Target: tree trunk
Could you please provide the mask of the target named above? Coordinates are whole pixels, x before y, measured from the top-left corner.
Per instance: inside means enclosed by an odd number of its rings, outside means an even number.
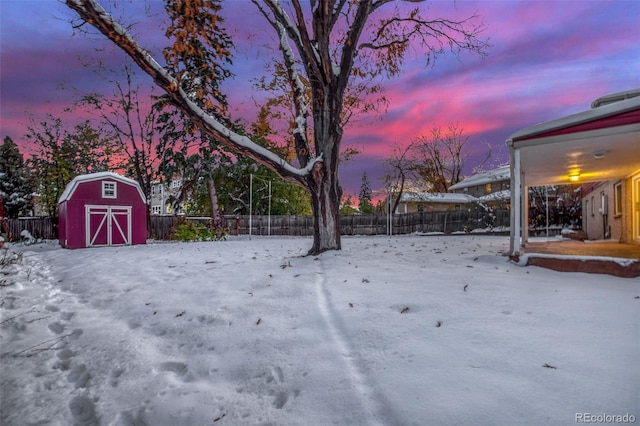
[[[219,211],[219,207],[216,188],[212,177],[210,175],[207,180],[207,187],[210,200],[211,204],[212,211],[211,216],[214,222],[214,226],[218,227],[221,223],[221,216]]]
[[[404,190],[405,180],[405,176],[403,172],[401,175],[401,183],[399,191],[395,200],[393,203],[393,206],[391,210],[391,214],[395,214],[395,213],[397,209],[402,195]]]
[[[313,245],[307,254],[312,255],[316,255],[328,250],[338,250],[341,248],[339,205],[341,197],[341,190],[338,183],[337,171],[334,167],[333,173],[328,173],[324,163],[316,163],[310,178],[313,184],[310,190],[314,223]]]
[[[341,250],[341,245],[339,208],[342,195],[342,190],[339,184],[338,169],[340,144],[342,133],[342,129],[339,123],[339,116],[338,112],[331,113],[332,109],[337,111],[335,93],[329,89],[321,88],[316,92],[322,92],[324,96],[319,96],[315,99],[314,108],[314,133],[316,149],[323,156],[323,162],[316,162],[306,179],[311,197],[314,220],[314,238],[313,245],[307,254],[315,255],[328,250]]]

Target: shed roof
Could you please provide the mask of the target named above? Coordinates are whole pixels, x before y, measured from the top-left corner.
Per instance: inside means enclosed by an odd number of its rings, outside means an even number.
[[[100,180],[108,178],[136,187],[142,201],[146,203],[146,199],[142,190],[138,182],[132,179],[120,175],[116,173],[106,171],[108,172],[100,172],[81,175],[76,176],[66,187],[59,200],[59,204],[71,198],[79,184],[92,181]]]

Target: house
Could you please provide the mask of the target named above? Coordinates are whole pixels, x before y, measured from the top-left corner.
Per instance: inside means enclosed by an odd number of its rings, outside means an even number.
[[[181,206],[175,209],[173,207],[174,200],[179,196],[182,189],[182,179],[178,178],[173,178],[170,183],[165,183],[158,181],[151,182],[151,198],[150,202],[151,210],[151,214],[156,215],[181,214]]]
[[[465,194],[478,198],[497,193],[503,193],[510,189],[510,168],[508,165],[475,174],[449,187],[449,191],[454,193]],[[494,194],[493,197],[488,197],[488,199],[497,197]]]
[[[74,178],[67,186],[59,200],[59,241],[63,247],[71,249],[88,247],[145,244],[147,228],[146,224],[147,208],[146,201],[142,190],[136,181],[111,172],[101,172],[92,174],[80,175]]]
[[[512,134],[506,141],[510,151],[511,179],[511,206],[510,255],[518,256],[528,239],[528,227],[523,225],[528,215],[528,187],[572,183],[600,183],[584,187],[582,197],[583,226],[587,227],[589,238],[609,237],[623,243],[640,244],[640,88],[604,96],[593,101],[589,110],[525,128]]]
[[[467,194],[443,193],[415,192],[403,192],[401,196],[395,214],[410,213],[424,211],[437,211],[460,210],[477,201],[475,197]]]

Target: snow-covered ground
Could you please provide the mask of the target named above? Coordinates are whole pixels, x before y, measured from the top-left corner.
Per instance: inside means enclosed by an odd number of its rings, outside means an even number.
[[[640,423],[640,280],[514,266],[501,254],[508,247],[508,236],[416,236],[343,238],[343,251],[304,256],[312,242],[306,238],[243,238],[204,243],[156,243],[140,246],[69,251],[49,243],[0,250],[5,264],[0,271],[1,425],[14,425],[372,425],[575,425],[576,416],[632,416]]]

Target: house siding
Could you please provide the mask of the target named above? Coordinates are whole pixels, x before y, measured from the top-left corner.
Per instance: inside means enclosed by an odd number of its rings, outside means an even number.
[[[640,173],[625,179],[588,184],[583,187],[583,228],[587,234],[588,239],[593,240],[609,239],[625,243],[640,243],[633,238],[634,223],[633,225],[634,216],[633,181],[638,178]],[[621,214],[615,215],[615,206],[616,198],[615,189],[617,185],[621,185],[621,201],[622,209]],[[606,197],[606,216],[602,214],[602,195]]]

